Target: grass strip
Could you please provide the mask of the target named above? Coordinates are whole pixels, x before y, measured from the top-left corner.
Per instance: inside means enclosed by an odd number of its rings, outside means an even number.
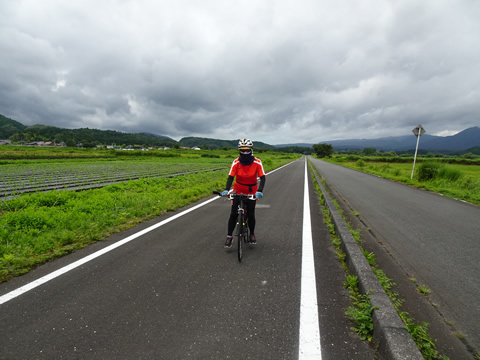
[[[407,184],[411,186],[438,193],[448,197],[463,200],[480,206],[480,166],[474,165],[451,164],[430,160],[418,163],[415,169],[415,173],[413,179],[411,179],[412,164],[389,162],[375,162],[376,158],[362,157],[353,162],[348,160],[350,157],[340,156],[335,156],[331,158],[323,158],[323,160],[353,169],[372,174],[391,180]]]

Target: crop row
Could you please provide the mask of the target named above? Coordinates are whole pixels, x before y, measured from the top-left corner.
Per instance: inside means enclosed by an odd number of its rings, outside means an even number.
[[[202,171],[216,170],[225,167],[218,164],[192,163],[126,162],[114,162],[112,163],[64,164],[47,164],[43,166],[36,166],[16,168],[0,167],[0,198],[7,199],[24,193],[54,190],[78,190],[102,187],[106,185],[118,182],[146,178],[172,176]]]

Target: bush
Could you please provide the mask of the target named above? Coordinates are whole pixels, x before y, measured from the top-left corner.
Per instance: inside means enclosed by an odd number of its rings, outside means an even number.
[[[360,158],[357,162],[356,160],[356,166],[360,167],[364,167],[365,165],[365,161],[361,159]]]
[[[262,164],[265,166],[270,166],[274,163],[273,162],[271,158],[267,158],[264,160],[262,160]]]
[[[441,165],[439,163],[435,162],[426,162],[421,164],[418,168],[417,175],[418,180],[421,181],[426,181],[431,180],[435,178],[439,170]]]

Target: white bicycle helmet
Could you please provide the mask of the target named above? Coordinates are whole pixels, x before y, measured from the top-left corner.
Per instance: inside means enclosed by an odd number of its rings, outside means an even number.
[[[240,139],[238,143],[238,149],[241,150],[249,150],[253,149],[253,142],[249,139]]]

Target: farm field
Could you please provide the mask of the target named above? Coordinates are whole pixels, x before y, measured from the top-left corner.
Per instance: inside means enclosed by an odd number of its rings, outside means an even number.
[[[344,157],[339,156],[328,159],[324,158],[326,161],[382,177],[441,194],[448,197],[454,198],[475,204],[480,205],[480,165],[467,165],[439,162],[429,159],[418,159],[415,168],[413,179],[411,177],[413,163],[380,162],[372,161],[367,157],[364,157],[355,161],[347,161]]]
[[[103,150],[104,149],[82,148],[47,147],[20,146],[12,145],[2,145],[0,148],[0,165],[5,161],[1,160],[18,159],[47,159],[64,158],[68,159],[83,158],[115,158],[116,154],[115,151]]]
[[[167,158],[162,161],[147,159],[133,160],[127,161],[123,160],[91,161],[34,162],[23,164],[12,164],[0,166],[0,197],[8,197],[31,192],[54,190],[77,190],[102,187],[109,184],[121,181],[135,180],[143,178],[173,176],[188,173],[220,169],[228,167],[227,161],[193,161],[187,158]]]
[[[151,155],[135,156],[135,152],[120,156],[93,159],[7,160],[0,162],[1,185],[3,194],[10,193],[0,201],[0,282],[29,271],[32,267],[105,238],[112,234],[126,229],[146,220],[174,210],[211,195],[213,190],[222,189],[225,184],[230,164],[237,155],[234,150],[210,151],[189,151],[174,150]],[[259,153],[255,155],[262,159],[266,172],[297,159],[302,155],[270,152]]]

